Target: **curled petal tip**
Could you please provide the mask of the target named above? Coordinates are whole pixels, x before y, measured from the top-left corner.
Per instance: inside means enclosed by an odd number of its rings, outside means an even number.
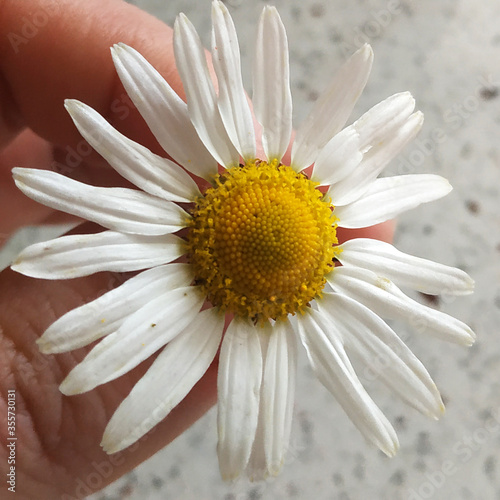
[[[222,2],[218,0],[214,0],[212,3],[212,11],[215,11],[215,9],[218,9],[222,11],[223,12],[227,12],[227,9],[223,2]]]
[[[424,115],[422,111],[419,110],[415,112],[414,115],[418,121],[420,125],[422,125],[424,121]]]
[[[182,12],[178,14],[175,21],[175,24],[178,25],[181,23],[187,23],[188,21],[188,19],[186,15]]]
[[[468,332],[469,336],[465,341],[465,345],[469,347],[473,345],[474,344],[476,340],[476,336],[475,332],[470,329]]]
[[[438,416],[437,414],[437,419],[441,418],[445,413],[446,409],[444,404],[441,400],[439,407],[438,412],[439,410]]]
[[[79,111],[80,111],[85,108],[85,105],[81,102],[75,99],[69,99],[69,98],[64,100],[64,106],[65,108],[71,116]]]
[[[67,396],[81,394],[87,391],[85,388],[78,384],[75,384],[73,380],[68,376],[62,382],[59,387],[60,392]]]
[[[397,440],[392,442],[390,445],[383,447],[382,450],[386,456],[390,458],[394,457],[397,453],[399,449],[399,443]]]
[[[53,353],[54,345],[50,342],[46,340],[42,337],[38,339],[37,338],[36,343],[40,352],[44,354],[51,354]]]
[[[439,401],[435,402],[438,403],[432,406],[434,407],[429,408],[427,412],[426,411],[426,415],[434,420],[438,420],[444,415],[445,411],[445,406],[440,397]]]
[[[359,49],[359,52],[363,54],[367,60],[372,58],[374,57],[374,53],[372,48],[370,44],[366,43]]]
[[[109,455],[117,452],[120,451],[116,446],[113,446],[113,444],[110,440],[108,436],[105,434],[102,439],[100,446],[102,447],[103,451]]]
[[[266,5],[263,9],[262,13],[263,17],[265,15],[271,16],[270,15],[279,15],[277,10],[276,7],[268,5]]]

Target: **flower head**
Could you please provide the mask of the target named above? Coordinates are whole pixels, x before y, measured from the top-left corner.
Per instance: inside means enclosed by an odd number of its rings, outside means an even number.
[[[62,279],[88,275],[100,271],[142,271],[119,287],[57,319],[37,342],[44,353],[65,352],[102,339],[61,383],[61,392],[76,395],[119,377],[162,348],[159,355],[114,414],[105,431],[102,446],[111,454],[137,441],[182,400],[208,368],[219,348],[218,397],[219,462],[223,478],[231,480],[244,472],[257,479],[278,473],[283,463],[291,428],[298,338],[304,346],[313,369],[366,438],[391,456],[399,446],[392,426],[363,388],[346,353],[355,352],[383,382],[419,411],[437,418],[443,410],[441,398],[427,371],[382,318],[417,320],[436,336],[469,346],[475,335],[464,323],[409,299],[397,285],[432,294],[464,294],[472,292],[474,282],[462,271],[402,253],[389,244],[369,239],[354,239],[338,245],[336,228],[362,228],[385,221],[406,210],[447,195],[451,188],[445,179],[431,174],[377,178],[387,163],[419,132],[423,118],[409,93],[395,94],[371,109],[351,125],[343,128],[368,78],[373,56],[370,46],[363,46],[346,62],[299,129],[293,142],[290,163],[283,160],[291,139],[291,102],[286,34],[276,9],[265,6],[258,27],[253,85],[253,107],[263,133],[259,137],[243,87],[236,31],[224,3],[213,1],[212,58],[218,85],[216,92],[197,33],[184,15],[177,17],[174,30],[175,55],[188,102],[183,102],[149,63],[133,49],[120,43],[112,48],[112,57],[123,85],[157,139],[174,161],[159,156],[119,133],[95,111],[79,101],[67,100],[66,107],[82,135],[117,171],[139,189],[91,187],[53,172],[14,168],[14,179],[23,193],[44,204],[100,224],[108,230],[92,235],[70,235],[32,246],[22,252],[12,267],[17,271],[37,278]],[[205,179],[211,186],[201,191],[194,179]],[[382,367],[371,362],[379,356],[386,360]],[[223,333],[226,317],[232,319]],[[261,142],[264,155],[256,153]]]

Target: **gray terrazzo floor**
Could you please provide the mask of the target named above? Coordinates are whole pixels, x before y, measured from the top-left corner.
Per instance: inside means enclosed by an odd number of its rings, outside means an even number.
[[[392,93],[410,89],[427,120],[419,137],[388,169],[388,173],[437,173],[448,178],[455,189],[448,197],[405,214],[399,221],[396,243],[401,250],[465,269],[476,281],[476,294],[464,298],[432,300],[428,304],[449,313],[471,325],[478,335],[478,342],[469,350],[415,333],[410,325],[396,324],[395,329],[425,364],[442,392],[448,410],[440,422],[430,421],[405,405],[377,382],[364,377],[368,390],[396,428],[402,445],[398,454],[390,460],[366,443],[327,391],[319,384],[302,356],[300,360],[294,424],[288,461],[280,477],[258,485],[242,481],[229,486],[220,480],[216,456],[216,415],[213,409],[182,436],[131,473],[95,495],[92,500],[138,499],[197,500],[271,500],[294,499],[341,500],[500,499],[500,329],[500,94],[500,2],[492,0],[465,1],[359,0],[276,0],[276,4],[287,27],[290,49],[295,124],[299,123],[343,59],[364,42],[372,43],[376,59],[370,81],[353,114],[353,118]],[[209,44],[210,0],[133,0],[136,4],[172,25],[178,11],[186,13]],[[258,17],[264,1],[227,0],[239,32],[247,78],[252,58],[252,42]]]

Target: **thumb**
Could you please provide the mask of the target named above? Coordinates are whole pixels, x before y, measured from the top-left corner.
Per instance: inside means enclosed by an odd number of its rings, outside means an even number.
[[[215,401],[216,385],[216,367],[211,367],[186,398],[159,424],[136,444],[114,455],[107,455],[99,446],[105,426],[118,405],[148,368],[152,359],[118,379],[85,394],[71,397],[63,396],[57,387],[64,377],[85,355],[88,349],[84,348],[70,353],[46,356],[39,353],[35,341],[53,321],[64,313],[95,298],[120,284],[126,277],[116,273],[100,273],[84,279],[77,279],[61,282],[30,279],[6,269],[0,275],[0,358],[2,407],[7,408],[7,395],[11,390],[15,395],[13,411],[16,417],[14,432],[17,444],[16,457],[17,493],[21,499],[53,499],[65,494],[80,498],[100,489],[135,467],[175,438],[207,411]],[[7,432],[7,421],[1,424],[2,433]],[[7,419],[7,410],[1,412],[2,418]],[[3,456],[2,463],[7,464],[8,456]],[[2,454],[9,452],[4,446]]]
[[[105,426],[118,405],[149,366],[151,360],[122,377],[87,394],[67,398],[59,392],[58,385],[64,377],[86,354],[87,348],[51,357],[40,354],[34,342],[52,322],[66,312],[101,295],[120,284],[126,277],[120,274],[104,273],[63,282],[33,280],[7,270],[0,274],[0,334],[1,404],[7,410],[7,390],[15,394],[16,471],[18,498],[54,499],[66,495],[80,498],[100,489],[137,465],[168,443],[201,416],[215,401],[215,369],[211,368],[179,406],[139,443],[118,454],[107,456],[99,446]],[[133,6],[118,0],[28,0],[24,2],[5,0],[1,5],[0,35],[0,137],[9,142],[25,127],[51,143],[75,148],[82,140],[63,107],[64,99],[70,97],[82,100],[97,109],[125,134],[154,149],[158,146],[136,110],[123,101],[125,93],[116,76],[108,48],[118,42],[124,42],[140,50],[163,75],[175,90],[183,95],[173,60],[171,29],[156,19]],[[3,201],[15,190],[10,178],[10,165],[6,161],[0,174]],[[25,36],[24,25],[36,15],[44,21],[30,37]],[[7,433],[7,422],[2,422],[2,433]],[[1,411],[2,419],[7,420],[7,411]],[[16,207],[10,204],[9,211],[16,211]],[[1,464],[8,464],[5,455]]]

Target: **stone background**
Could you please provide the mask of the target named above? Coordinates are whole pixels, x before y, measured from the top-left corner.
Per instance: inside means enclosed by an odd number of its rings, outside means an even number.
[[[500,317],[500,146],[500,24],[500,3],[493,0],[442,0],[438,2],[403,0],[275,0],[289,35],[295,124],[299,123],[341,62],[365,41],[374,46],[375,62],[370,81],[353,114],[353,118],[393,93],[410,89],[427,120],[418,139],[387,169],[388,173],[437,173],[448,178],[455,189],[447,198],[417,209],[400,217],[396,239],[399,249],[465,269],[476,279],[476,294],[462,298],[424,301],[469,323],[478,334],[478,342],[468,350],[414,332],[410,326],[396,323],[395,328],[430,371],[442,393],[448,410],[440,422],[430,421],[402,403],[379,383],[365,379],[367,388],[398,431],[401,447],[396,457],[389,459],[366,443],[327,391],[316,380],[302,355],[300,360],[294,424],[288,461],[280,477],[258,485],[242,481],[229,486],[220,480],[216,455],[216,415],[214,409],[177,440],[128,475],[91,497],[95,500],[141,499],[194,500],[271,500],[294,499],[341,500],[500,499],[500,344],[498,340]],[[133,0],[136,4],[172,25],[178,12],[184,11],[199,30],[207,46],[209,41],[210,0]],[[250,82],[253,41],[257,19],[264,2],[253,0],[226,0],[240,34],[246,81]],[[0,265],[7,264],[13,253],[29,240],[40,236],[40,229],[31,228],[18,235],[0,256]]]

